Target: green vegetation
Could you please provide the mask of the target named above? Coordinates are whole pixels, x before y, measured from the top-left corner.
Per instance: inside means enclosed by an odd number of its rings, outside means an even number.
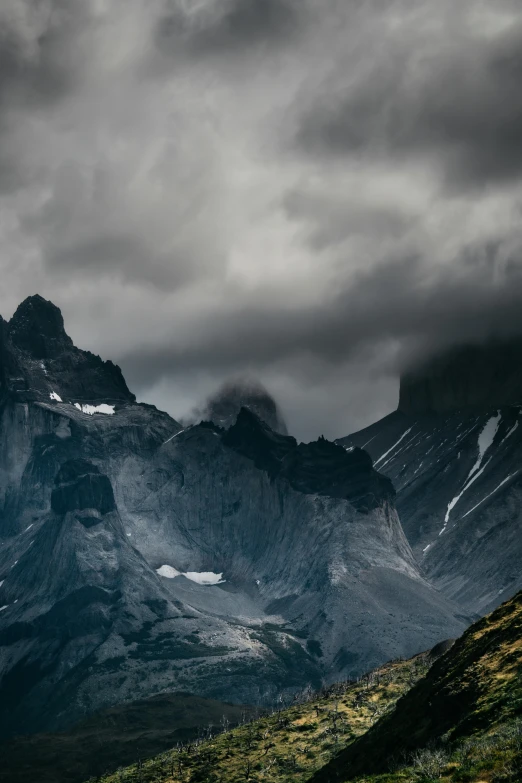
[[[466,783],[502,781],[516,783],[522,779],[520,751],[520,717],[522,713],[522,592],[488,616],[474,624],[430,670],[427,675],[400,701],[392,714],[385,716],[364,736],[351,744],[311,779],[316,783],[358,780],[385,782],[442,780]],[[387,771],[402,764],[409,765],[391,774]]]
[[[395,704],[428,670],[430,663],[429,655],[420,655],[410,660],[392,662],[374,671],[356,683],[341,683],[314,694],[305,695],[300,702],[286,707],[282,702],[273,713],[230,730],[224,723],[222,733],[198,742],[184,743],[153,759],[136,764],[101,779],[105,783],[223,783],[288,781],[294,783],[308,780],[311,774],[321,767],[349,742],[360,736]]]

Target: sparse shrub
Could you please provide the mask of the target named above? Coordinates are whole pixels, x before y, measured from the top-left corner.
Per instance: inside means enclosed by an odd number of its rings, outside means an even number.
[[[416,752],[412,757],[412,766],[416,775],[420,778],[439,779],[448,763],[448,755],[443,749],[430,749],[426,748]]]

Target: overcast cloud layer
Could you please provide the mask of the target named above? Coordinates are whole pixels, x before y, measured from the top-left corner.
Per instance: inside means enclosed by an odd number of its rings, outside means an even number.
[[[2,0],[0,7],[0,312],[7,318],[25,296],[38,292],[61,307],[74,342],[119,363],[136,395],[182,417],[228,376],[246,373],[259,377],[278,399],[290,427],[298,437],[339,436],[367,424],[396,407],[400,368],[437,347],[498,332],[522,331],[522,15],[519,0],[232,0]]]

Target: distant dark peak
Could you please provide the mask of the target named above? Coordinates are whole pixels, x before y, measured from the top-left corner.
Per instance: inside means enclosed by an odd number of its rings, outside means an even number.
[[[65,332],[63,317],[59,308],[39,295],[35,295],[27,298],[20,304],[8,325],[9,336],[13,344],[19,348],[29,353],[35,358],[40,359],[53,358],[64,351],[64,349],[73,345],[71,338]]]
[[[269,425],[271,429],[284,435],[287,435],[287,428],[277,405],[274,399],[259,381],[252,379],[239,378],[226,383],[213,395],[208,399],[202,412],[201,418],[207,419],[224,428],[229,428],[235,423],[238,413],[242,407],[248,408]]]
[[[239,410],[235,424],[224,434],[223,439],[225,444],[254,461],[256,467],[265,470],[271,475],[277,475],[280,471],[282,462],[286,455],[297,448],[297,441],[291,436],[281,434],[271,429],[268,424],[249,408],[243,407]]]
[[[51,507],[54,512],[61,515],[80,510],[91,509],[103,515],[116,509],[115,501],[112,486],[108,477],[100,472],[96,466],[84,459],[76,459],[64,463],[59,470],[55,479],[55,487],[52,492],[51,499]]]
[[[522,404],[522,338],[508,340],[492,340],[486,344],[455,347],[437,355],[419,366],[405,373],[401,379],[399,410],[408,414],[445,413],[458,410],[486,411],[492,408]]]
[[[248,408],[242,408],[235,423],[223,436],[223,443],[253,461],[256,467],[265,471],[273,478],[286,479],[294,489],[305,494],[316,494],[347,499],[361,512],[367,512],[394,498],[394,490],[391,481],[373,470],[371,456],[359,448],[348,450],[323,438],[308,444],[297,444],[295,438],[277,433]]]

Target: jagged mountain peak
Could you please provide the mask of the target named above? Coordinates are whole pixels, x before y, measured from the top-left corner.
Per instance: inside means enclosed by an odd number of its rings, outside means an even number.
[[[225,382],[215,393],[208,398],[199,417],[211,421],[216,424],[227,429],[234,424],[241,408],[247,408],[268,424],[271,429],[284,435],[288,433],[287,427],[275,400],[261,382],[251,377],[239,377]]]
[[[76,347],[66,332],[61,310],[55,305],[38,294],[27,298],[21,303],[9,322],[0,321],[0,391],[11,395],[19,401],[34,401],[50,403],[67,403],[96,406],[135,401],[135,397],[129,390],[119,367],[110,361],[103,361],[99,356]]]
[[[458,410],[486,411],[494,408],[522,403],[522,337],[507,340],[493,339],[486,343],[461,345],[442,351],[404,373],[401,378],[399,410],[407,414],[446,413]]]
[[[315,442],[298,444],[295,438],[275,432],[250,409],[242,407],[235,423],[223,437],[224,443],[253,461],[257,467],[266,471],[272,478],[279,477],[287,480],[294,490],[307,494],[316,494],[349,500],[358,511],[366,513],[394,497],[394,490],[391,481],[378,473],[373,468],[371,457],[363,449],[357,448],[346,449],[321,437]]]
[[[8,333],[13,344],[38,359],[54,358],[65,350],[73,345],[71,338],[67,335],[61,310],[51,302],[36,294],[25,299],[18,307],[8,325]]]

